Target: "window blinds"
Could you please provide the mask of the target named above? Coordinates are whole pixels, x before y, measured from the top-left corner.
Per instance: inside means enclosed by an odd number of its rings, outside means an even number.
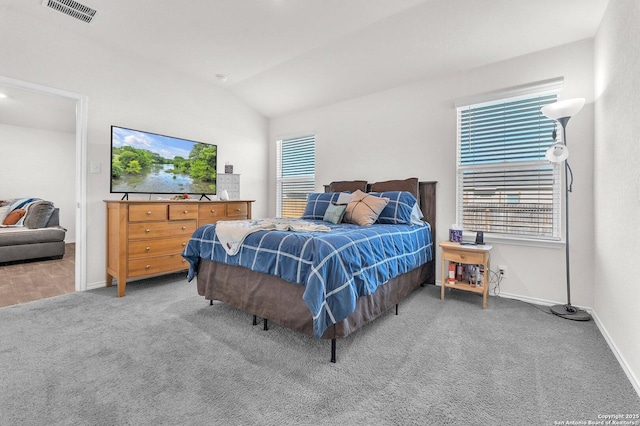
[[[315,190],[315,136],[307,136],[293,139],[281,140],[277,142],[277,211],[279,217],[301,217],[306,205],[307,195]]]
[[[557,93],[553,92],[486,103],[458,107],[457,220],[465,230],[538,238],[559,238],[560,189],[560,168],[546,161],[544,155],[547,148],[555,143],[552,137],[555,123],[540,112],[540,108],[557,100]]]

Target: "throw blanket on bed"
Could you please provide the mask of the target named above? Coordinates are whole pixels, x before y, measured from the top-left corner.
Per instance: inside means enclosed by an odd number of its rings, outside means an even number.
[[[243,242],[248,235],[254,232],[265,229],[273,229],[281,231],[309,232],[316,231],[330,231],[330,227],[320,224],[292,219],[248,219],[250,220],[221,221],[216,224],[215,233],[227,254],[232,255],[236,255],[240,249]]]
[[[374,293],[380,285],[431,260],[433,248],[429,225],[384,225],[360,226],[349,224],[335,225],[320,221],[309,221],[318,225],[329,226],[331,232],[288,232],[261,229],[248,234],[236,255],[231,256],[226,252],[215,231],[216,225],[204,225],[195,231],[182,255],[190,262],[189,281],[195,276],[200,258],[243,267],[259,272],[277,276],[287,281],[305,286],[303,298],[313,317],[315,338],[320,338],[329,326],[342,320],[354,311],[357,298]]]

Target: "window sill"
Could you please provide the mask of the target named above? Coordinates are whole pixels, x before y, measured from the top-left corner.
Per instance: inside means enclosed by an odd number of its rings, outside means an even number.
[[[494,234],[484,233],[484,242],[490,244],[505,244],[523,246],[547,248],[553,248],[557,249],[562,248],[565,246],[564,240],[556,240],[540,239],[521,237],[511,237]],[[463,239],[466,241],[474,241],[475,237],[475,232],[463,231]]]

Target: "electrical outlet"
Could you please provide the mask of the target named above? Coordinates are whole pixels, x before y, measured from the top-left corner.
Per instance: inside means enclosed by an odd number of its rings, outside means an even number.
[[[497,265],[498,270],[498,274],[502,276],[502,278],[507,278],[507,271],[508,269],[506,265],[499,265],[501,264]]]

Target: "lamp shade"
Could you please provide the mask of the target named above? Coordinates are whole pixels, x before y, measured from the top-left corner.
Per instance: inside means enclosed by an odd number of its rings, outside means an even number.
[[[574,98],[553,103],[545,106],[541,108],[542,114],[551,119],[556,120],[561,118],[565,118],[572,117],[582,109],[585,103],[585,98]]]
[[[567,159],[569,155],[569,151],[566,145],[559,143],[554,145],[547,149],[545,156],[547,160],[553,163],[559,163]]]

